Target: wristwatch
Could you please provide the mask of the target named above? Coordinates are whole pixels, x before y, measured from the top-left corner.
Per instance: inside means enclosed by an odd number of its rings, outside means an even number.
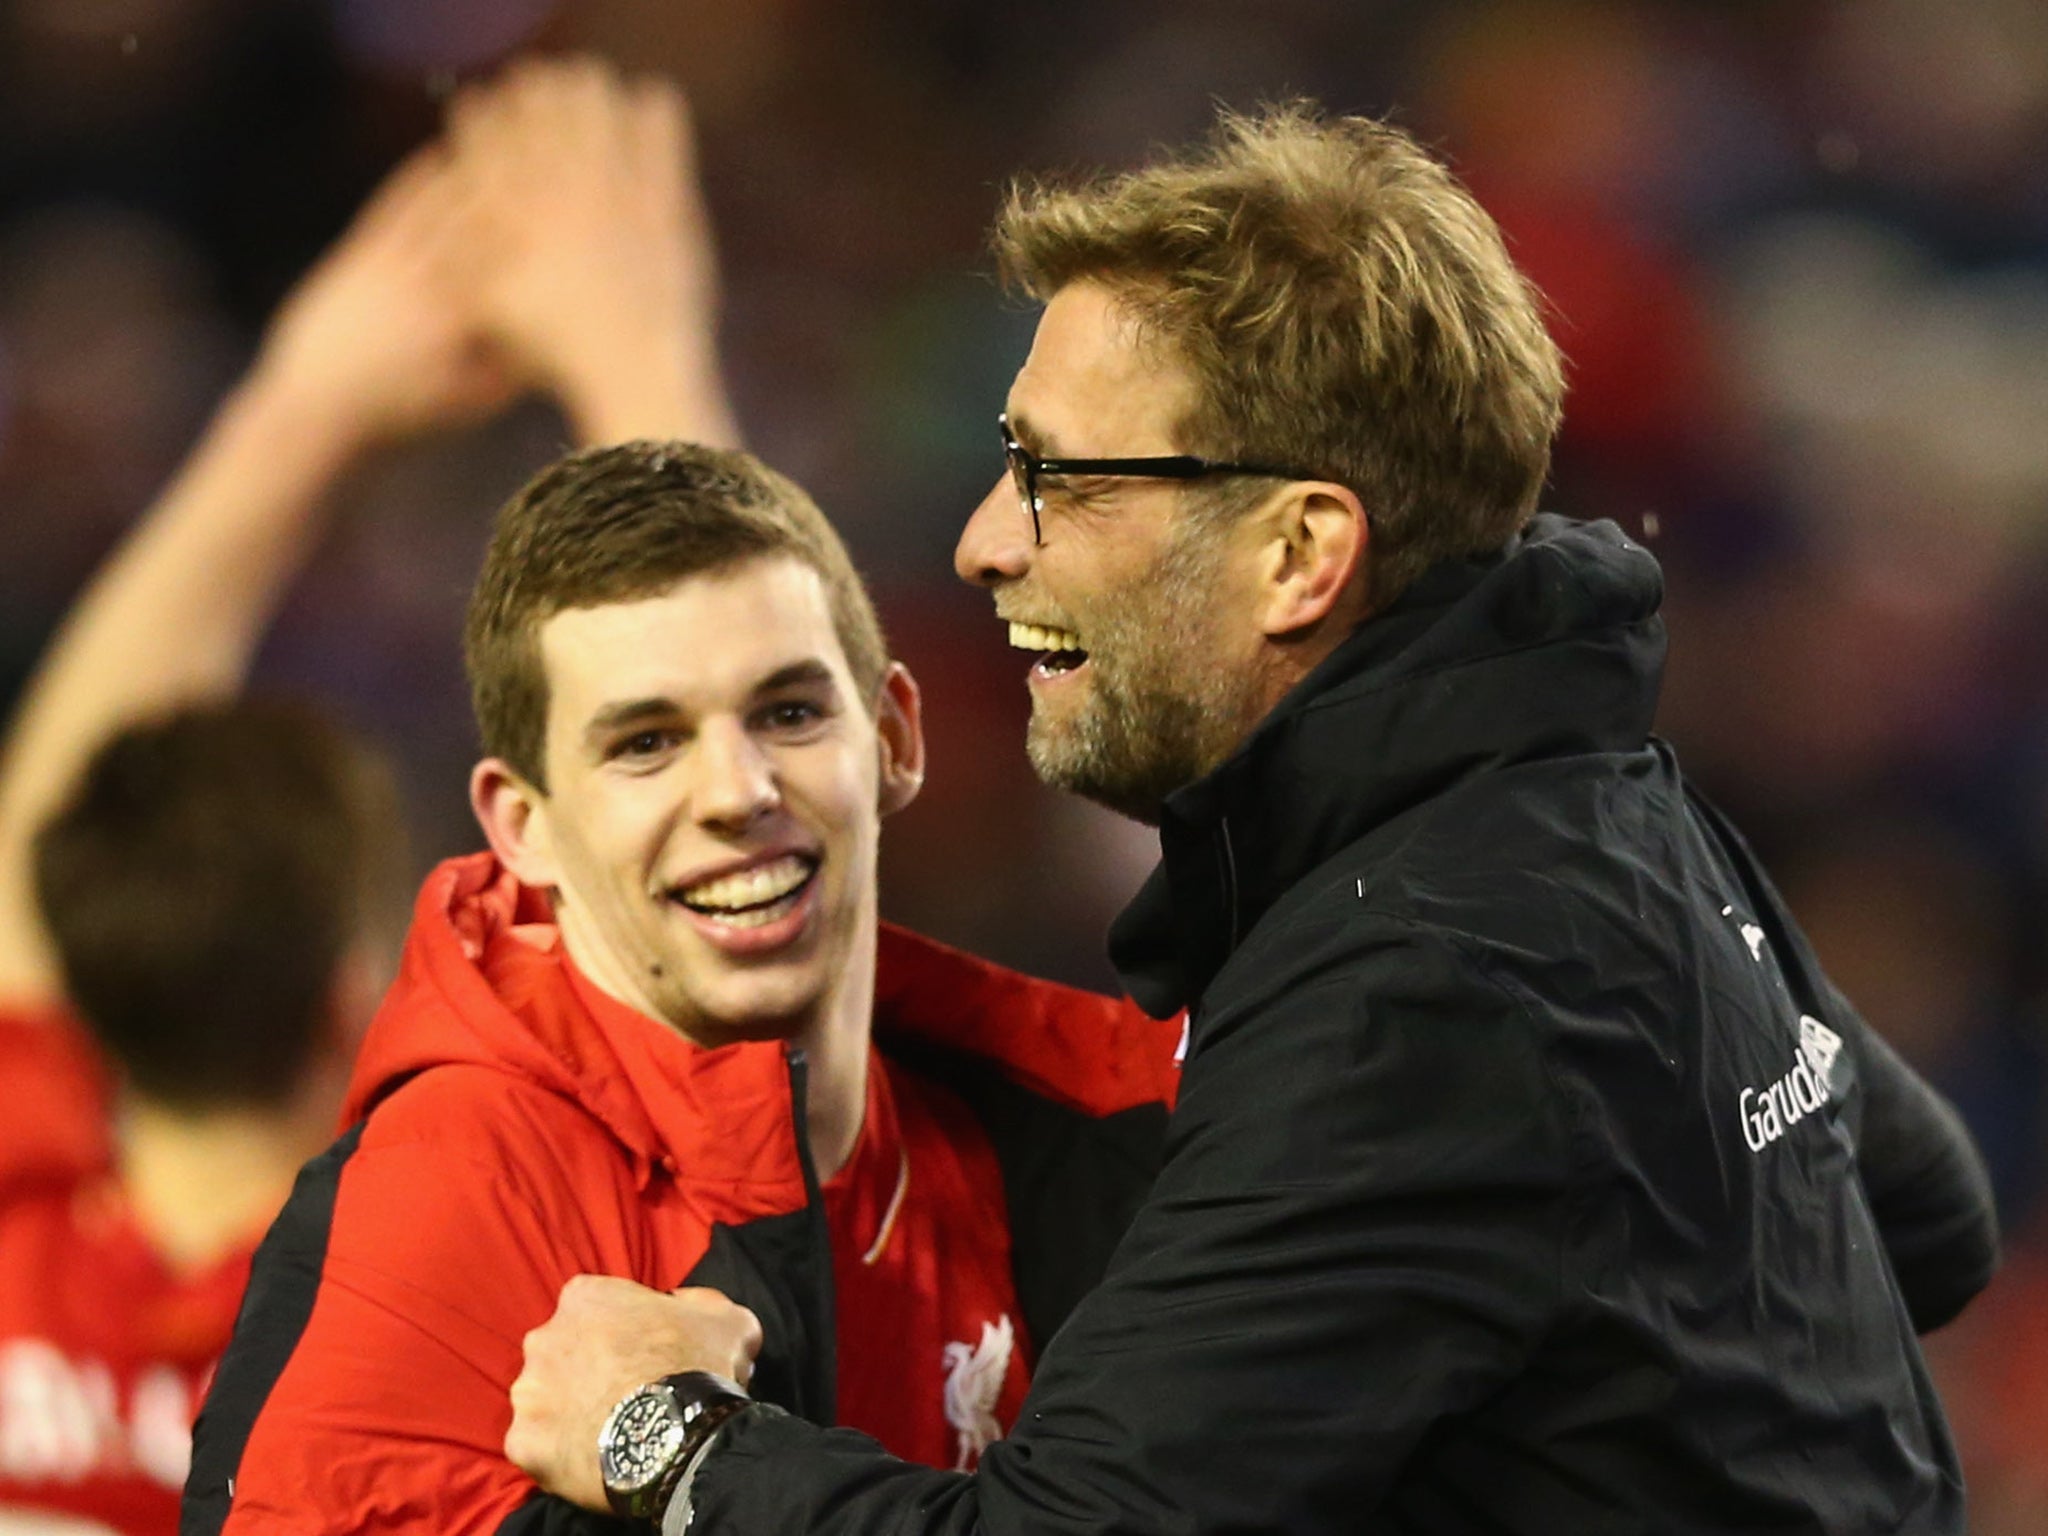
[[[599,1434],[599,1467],[612,1511],[625,1518],[659,1524],[679,1482],[723,1423],[755,1402],[735,1382],[711,1372],[691,1371],[668,1376],[628,1393],[612,1410]]]

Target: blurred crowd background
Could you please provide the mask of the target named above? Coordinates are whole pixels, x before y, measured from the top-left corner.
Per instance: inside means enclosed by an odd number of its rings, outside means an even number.
[[[169,474],[248,355],[269,309],[397,157],[432,133],[450,88],[522,49],[586,48],[683,82],[693,103],[724,269],[724,355],[749,444],[809,486],[844,529],[926,691],[935,758],[929,790],[884,840],[888,914],[1022,967],[1107,986],[1102,930],[1151,862],[1150,835],[1038,788],[1023,761],[1024,660],[949,566],[958,526],[1000,468],[993,420],[1034,318],[994,287],[980,238],[1009,176],[1123,165],[1205,131],[1215,107],[1305,93],[1338,110],[1390,114],[1447,153],[1495,214],[1550,303],[1573,383],[1550,505],[1619,521],[1664,558],[1672,652],[1662,730],[1761,848],[1834,975],[1877,1027],[1960,1103],[1990,1159],[2013,1252],[2005,1277],[1934,1350],[1988,1531],[2002,1510],[2048,1498],[2048,483],[2048,4],[2033,0],[893,0],[0,0],[0,704],[11,700],[72,595]],[[327,700],[400,759],[420,862],[477,845],[462,791],[474,746],[456,646],[459,614],[492,509],[568,439],[562,421],[535,405],[468,433],[391,452],[352,478],[347,511],[268,645],[258,683]]]

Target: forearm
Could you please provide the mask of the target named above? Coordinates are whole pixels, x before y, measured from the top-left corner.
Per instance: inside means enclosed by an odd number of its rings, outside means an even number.
[[[1858,1145],[1858,1168],[1883,1242],[1916,1329],[1925,1334],[1949,1322],[1989,1281],[1999,1262],[1999,1236],[1988,1172],[1959,1114],[1861,1021],[1855,1042],[1866,1098]]]
[[[0,995],[50,995],[56,974],[32,901],[31,851],[35,832],[62,801],[92,752],[119,727],[182,703],[227,695],[239,688],[265,626],[317,536],[324,493],[355,450],[342,420],[296,383],[257,373],[227,399],[202,442],[164,494],[101,570],[58,632],[25,695],[0,756]]]
[[[1063,1536],[1111,1530],[1320,1533],[1356,1529],[1380,1510],[1390,1485],[1433,1426],[1472,1412],[1504,1387],[1548,1322],[1548,1244],[1518,1233],[1497,1253],[1471,1238],[1501,1223],[1451,1203],[1435,1238],[1416,1224],[1386,1234],[1384,1264],[1369,1259],[1370,1235],[1351,1254],[1310,1255],[1314,1220],[1283,1219],[1262,1200],[1239,1202],[1245,1239],[1187,1247],[1167,1242],[1088,1299],[1051,1346],[1012,1436],[988,1446],[973,1474],[911,1466],[852,1430],[824,1430],[786,1415],[746,1415],[720,1431],[690,1491],[691,1536],[798,1530],[813,1536],[974,1536],[985,1531]],[[1548,1225],[1552,1201],[1504,1190],[1521,1210]],[[1284,1255],[1273,1248],[1274,1232],[1296,1233]]]
[[[565,370],[553,387],[581,446],[593,446],[645,438],[677,438],[719,447],[740,447],[741,435],[727,395],[714,339],[694,336],[676,338],[654,336],[631,345],[592,349],[588,362]]]
[[[1298,987],[1285,1008],[1211,1016],[1212,1035],[1181,1100],[1175,1148],[1104,1278],[1045,1347],[1014,1433],[988,1447],[971,1476],[908,1466],[860,1436],[766,1415],[736,1419],[709,1452],[691,1496],[699,1536],[790,1529],[826,1536],[968,1536],[981,1530],[1063,1536],[1107,1530],[1323,1532],[1359,1528],[1434,1426],[1477,1411],[1517,1375],[1558,1320],[1576,1203],[1564,1133],[1539,1096],[1546,1079],[1522,1015],[1478,990],[1444,994],[1428,971],[1446,957],[1406,946],[1327,988]],[[1432,1014],[1406,1015],[1404,984],[1459,998],[1460,1031],[1431,1029]],[[1362,998],[1373,998],[1372,1030],[1363,1027]]]
[[[985,1460],[979,1474],[940,1471],[907,1463],[886,1455],[872,1440],[851,1430],[827,1430],[787,1415],[748,1415],[723,1429],[690,1492],[690,1529],[714,1536],[757,1531],[820,1532],[841,1536],[971,1536],[983,1529],[983,1485],[994,1484],[1000,1467]],[[1077,1529],[1074,1512],[1041,1508],[1034,1524],[1051,1535]],[[664,1536],[672,1529],[673,1519],[663,1524]]]
[[[229,694],[240,686],[261,634],[318,535],[326,493],[357,448],[351,430],[312,393],[257,373],[228,397],[197,451],[92,584],[63,627],[31,691],[16,737],[24,758],[67,757],[89,749],[105,729],[172,701]]]

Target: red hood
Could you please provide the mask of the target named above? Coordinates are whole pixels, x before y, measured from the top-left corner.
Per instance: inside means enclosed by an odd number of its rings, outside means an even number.
[[[703,1050],[605,995],[576,973],[559,950],[559,933],[540,893],[522,886],[487,853],[447,861],[429,873],[419,896],[398,977],[365,1038],[344,1107],[344,1124],[358,1121],[408,1079],[429,1068],[464,1064],[522,1078],[579,1105],[624,1147],[643,1187],[655,1168],[688,1168],[693,1184],[753,1189],[773,1208],[806,1186],[793,1128],[790,1076],[782,1044],[766,1040]]]
[[[782,1048],[774,1041],[662,1053],[663,1099],[680,1094],[696,1113],[655,1125],[633,1078],[647,1073],[643,1041],[618,1033],[625,1009],[600,996],[560,961],[558,931],[540,893],[523,886],[487,852],[445,861],[429,873],[418,896],[399,974],[365,1037],[345,1100],[343,1124],[354,1124],[409,1078],[430,1067],[465,1063],[517,1075],[581,1104],[646,1166],[673,1154],[713,1177],[721,1167],[756,1170],[785,1159],[767,1149],[787,1139],[788,1079]],[[907,1038],[989,1059],[1022,1085],[1097,1115],[1172,1097],[1176,1075],[1170,1063],[1180,1024],[1149,1019],[1132,1004],[1028,978],[884,924],[879,950],[876,1000],[880,1045]]]
[[[587,1010],[558,953],[559,933],[541,893],[523,886],[487,852],[444,861],[429,873],[418,896],[397,977],[365,1036],[344,1103],[343,1124],[356,1123],[407,1079],[430,1067],[467,1063],[515,1074],[582,1104],[628,1148],[648,1162],[658,1161],[664,1149],[620,1055],[603,1032],[590,1028]],[[780,1083],[779,1047],[757,1048],[775,1059]]]

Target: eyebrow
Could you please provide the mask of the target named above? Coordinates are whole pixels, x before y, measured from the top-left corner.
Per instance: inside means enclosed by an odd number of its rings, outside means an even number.
[[[836,680],[831,670],[820,658],[808,658],[782,667],[759,682],[753,690],[756,696],[793,686],[818,684],[836,686]]]
[[[651,720],[672,718],[680,712],[674,700],[664,697],[649,697],[607,705],[591,718],[584,732],[586,740],[594,741],[624,728]]]
[[[1006,413],[1011,433],[1018,443],[1038,458],[1057,458],[1069,456],[1061,452],[1055,439],[1040,428],[1028,415],[1012,411]]]

